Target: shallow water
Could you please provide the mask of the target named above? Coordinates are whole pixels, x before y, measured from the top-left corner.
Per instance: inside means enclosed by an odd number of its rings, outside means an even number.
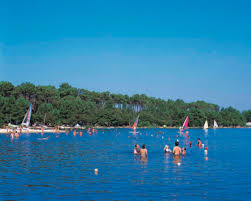
[[[59,134],[57,138],[55,134],[44,134],[44,137],[50,136],[48,140],[39,140],[41,134],[23,134],[17,139],[11,139],[10,136],[0,135],[0,200],[194,200],[251,200],[251,151],[250,147],[251,137],[251,129],[209,129],[208,133],[199,129],[189,129],[190,139],[183,135],[179,136],[180,145],[187,147],[187,154],[178,159],[163,153],[164,144],[169,144],[172,148],[178,133],[177,129],[139,129],[140,133],[135,136],[126,129],[108,129],[106,130],[99,130],[97,134],[89,136],[85,131],[82,136],[73,136],[73,132],[69,134]],[[132,154],[135,143],[146,144],[149,154],[147,159],[141,158]],[[195,145],[198,136],[209,150],[207,155]],[[191,149],[188,145],[188,140],[194,144]],[[98,174],[93,173],[95,168],[99,169]],[[156,132],[164,132],[159,134]]]

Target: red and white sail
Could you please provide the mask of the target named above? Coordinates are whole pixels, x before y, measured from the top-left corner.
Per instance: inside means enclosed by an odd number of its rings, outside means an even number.
[[[188,128],[189,116],[187,116],[184,122],[182,128],[181,126],[181,131],[183,131]]]
[[[135,121],[132,127],[133,130],[136,131],[138,123],[139,118],[139,114]]]

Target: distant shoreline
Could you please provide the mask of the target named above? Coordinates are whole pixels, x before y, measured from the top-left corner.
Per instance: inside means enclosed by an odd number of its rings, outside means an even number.
[[[54,128],[48,128],[43,130],[43,133],[57,133],[55,134],[65,133],[66,131],[79,130],[84,130],[90,128],[88,127],[66,127],[63,129],[61,128],[58,130]],[[42,133],[42,129],[37,127],[33,127],[35,128],[23,129],[21,133]],[[137,129],[180,129],[177,127],[154,127],[148,128],[144,127],[140,127]],[[92,128],[99,129],[129,129],[132,127],[94,127]],[[237,126],[239,127],[220,127],[216,129],[225,129],[242,128],[250,128],[251,130],[251,127],[243,127]],[[5,128],[0,128],[0,134],[7,134],[7,129]],[[188,129],[202,129],[204,128],[195,127],[191,127]],[[8,129],[9,133],[14,131],[15,129]],[[18,133],[20,132],[19,128],[17,129]],[[212,129],[214,128],[210,128],[208,129]]]

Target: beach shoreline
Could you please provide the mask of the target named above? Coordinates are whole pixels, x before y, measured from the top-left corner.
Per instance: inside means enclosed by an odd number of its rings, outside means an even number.
[[[66,131],[79,130],[84,130],[88,128],[89,127],[65,127],[63,130],[62,128],[60,129],[50,128],[46,129],[36,128],[22,129],[22,132],[20,133],[54,133],[58,134],[61,133],[65,133]],[[153,127],[149,128],[145,127],[138,127],[138,129],[180,129],[177,127]],[[8,133],[6,128],[0,128],[0,134],[4,134],[14,132],[12,131],[17,130],[19,134],[20,132],[19,128],[17,129],[8,129]],[[102,127],[98,126],[100,127],[95,127],[95,129],[129,129],[132,127]],[[225,129],[242,128],[251,128],[251,127],[220,127],[216,129]],[[202,129],[204,128],[195,127],[191,127],[188,129]],[[208,129],[212,129],[214,128],[210,128]]]

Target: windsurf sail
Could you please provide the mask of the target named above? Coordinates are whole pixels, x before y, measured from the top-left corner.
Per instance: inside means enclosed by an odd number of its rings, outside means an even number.
[[[206,120],[203,128],[206,129],[208,129],[208,121]]]
[[[22,126],[29,127],[30,123],[32,108],[32,104],[30,104],[28,111],[26,113],[22,122]]]
[[[218,128],[218,125],[216,121],[214,119],[214,127],[213,125],[214,128]]]
[[[182,128],[181,126],[180,130],[183,131],[188,128],[189,116],[187,116],[184,122]]]
[[[136,131],[138,123],[139,117],[139,115],[138,115],[132,127],[133,130]]]

